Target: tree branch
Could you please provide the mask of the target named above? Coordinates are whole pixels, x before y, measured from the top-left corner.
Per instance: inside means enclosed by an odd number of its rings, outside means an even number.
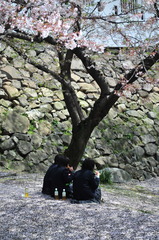
[[[71,117],[72,121],[73,127],[78,125],[83,119],[84,121],[84,116],[81,108],[76,94],[71,85],[72,78],[71,77],[71,64],[73,56],[73,51],[71,50],[67,50],[66,54],[64,54],[64,50],[63,52],[61,48],[59,52],[58,52],[61,69],[61,77],[65,79],[67,81],[67,85],[62,85],[63,92],[65,100],[66,105]]]
[[[97,83],[101,90],[101,95],[109,95],[110,93],[108,85],[105,80],[105,79],[102,75],[100,71],[96,69],[95,63],[87,56],[86,56],[81,48],[75,48],[73,51],[77,57],[81,60],[87,71],[92,77],[96,82]]]
[[[124,77],[125,81],[126,80],[128,81],[123,85],[121,82],[117,84],[114,90],[115,91],[121,90],[125,88],[126,85],[131,84],[136,81],[139,77],[143,77],[143,76],[159,59],[159,53],[158,44],[155,49],[151,52],[151,54],[143,60],[133,69],[127,74]]]
[[[58,43],[51,37],[49,35],[47,38],[43,39],[39,36],[34,36],[20,32],[21,31],[15,31],[17,30],[11,31],[9,30],[4,33],[6,34],[0,34],[1,38],[2,39],[6,37],[10,37],[15,38],[26,40],[30,42],[35,42],[40,43],[44,41],[50,44],[55,45]]]
[[[156,13],[156,17],[159,18],[159,10],[157,4],[157,0],[154,4],[154,6]]]
[[[105,117],[111,108],[119,98],[120,97],[117,93],[119,90],[119,92],[125,89],[126,85],[131,84],[136,81],[139,77],[143,77],[144,74],[158,61],[159,61],[159,50],[157,45],[156,47],[151,53],[151,54],[142,61],[133,69],[127,74],[125,74],[124,79],[127,80],[124,84],[121,82],[118,83],[114,89],[114,91],[108,97],[104,96],[100,96],[100,98],[96,101],[92,110],[89,116],[85,121],[90,123],[91,125],[91,129],[93,130],[95,126],[97,126],[101,120]]]
[[[84,121],[84,116],[82,110],[80,106],[74,89],[71,85],[70,81],[71,79],[70,75],[70,71],[69,69],[71,65],[71,61],[73,53],[71,55],[71,50],[67,50],[66,58],[64,61],[64,65],[60,67],[62,67],[61,74],[58,74],[50,70],[46,67],[38,63],[30,58],[20,49],[13,44],[12,43],[9,39],[8,41],[5,37],[5,41],[3,38],[3,42],[4,41],[10,46],[21,56],[29,63],[36,67],[37,68],[47,73],[48,73],[61,83],[64,97],[66,106],[67,106],[68,111],[69,111],[73,126],[77,126],[83,119]],[[68,72],[64,71],[63,68],[68,70]]]

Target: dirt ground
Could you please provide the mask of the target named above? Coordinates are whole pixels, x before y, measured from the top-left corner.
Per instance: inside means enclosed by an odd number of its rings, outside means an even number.
[[[103,203],[99,204],[95,203],[75,204],[71,204],[68,199],[64,201],[60,200],[55,200],[48,196],[41,194],[43,175],[39,174],[15,174],[0,172],[0,239],[5,240],[80,240],[159,240],[159,178],[153,178],[149,180],[141,182],[134,180],[130,182],[110,185],[101,185],[102,193]],[[25,188],[28,188],[29,197],[24,197]]]

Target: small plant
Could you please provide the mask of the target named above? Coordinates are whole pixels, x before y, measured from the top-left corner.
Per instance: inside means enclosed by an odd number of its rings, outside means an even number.
[[[72,135],[71,128],[66,129],[63,133],[65,135],[69,135],[70,137],[71,133]]]
[[[36,129],[35,124],[34,120],[33,122],[32,120],[31,123],[29,127],[28,133],[33,134],[35,129]]]
[[[52,122],[52,124],[53,126],[57,126],[59,122],[59,121],[54,119]]]
[[[100,182],[104,184],[112,184],[111,176],[111,172],[109,170],[105,170],[105,169],[101,171],[100,178]]]

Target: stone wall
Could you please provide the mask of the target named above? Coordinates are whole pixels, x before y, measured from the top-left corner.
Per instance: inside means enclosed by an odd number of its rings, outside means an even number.
[[[51,76],[37,69],[32,65],[24,61],[13,49],[0,41],[0,50],[1,54],[0,63],[0,131],[1,135],[0,140],[0,165],[6,168],[12,168],[24,171],[45,171],[52,162],[56,154],[63,151],[69,144],[71,136],[71,125],[69,115],[64,102],[60,84]],[[85,156],[93,157],[97,163],[99,170],[106,167],[113,168],[118,168],[127,173],[131,177],[142,180],[151,177],[159,176],[159,88],[150,83],[145,85],[140,78],[140,87],[137,92],[127,92],[127,97],[121,97],[116,105],[110,111],[108,115],[93,132],[85,152]],[[85,115],[89,112],[92,105],[99,95],[99,87],[85,71],[82,64],[78,59],[74,59],[72,66],[72,71],[73,85],[76,91]],[[99,64],[110,86],[110,89],[114,87],[119,77],[124,74],[123,68],[127,71],[133,67],[139,59],[134,56],[127,58],[124,52],[101,56],[93,55],[94,60]],[[23,48],[28,55],[37,62],[47,65],[52,70],[59,72],[59,65],[56,51],[50,46],[45,47],[41,44],[35,45],[17,41],[17,45],[23,44]],[[157,73],[158,65],[150,74],[158,78]]]

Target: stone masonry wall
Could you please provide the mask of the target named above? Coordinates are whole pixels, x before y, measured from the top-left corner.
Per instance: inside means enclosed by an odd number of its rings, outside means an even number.
[[[32,172],[39,171],[45,171],[52,162],[56,154],[63,151],[69,144],[71,136],[71,124],[68,112],[65,106],[60,84],[51,76],[37,69],[32,65],[24,61],[13,49],[0,41],[0,51],[1,55],[0,60],[0,165],[6,168]],[[159,176],[159,87],[150,83],[145,85],[140,78],[140,87],[137,92],[127,92],[127,99],[125,96],[121,97],[116,105],[110,110],[108,115],[93,132],[85,152],[85,156],[93,157],[97,163],[99,169],[107,167],[111,169],[117,168],[129,175],[130,177],[142,180],[151,177]],[[86,72],[82,64],[78,59],[74,59],[72,66],[72,71],[73,85],[77,93],[81,105],[85,114],[89,112],[92,105],[99,95],[100,91],[98,86]],[[100,56],[96,55],[93,56],[94,60],[99,64],[110,86],[110,89],[114,87],[118,79],[123,73],[123,66],[127,72],[140,60],[134,56],[130,57],[126,57],[125,53],[113,54]],[[59,72],[59,65],[56,51],[50,46],[45,47],[41,44],[35,45],[17,41],[17,45],[21,44],[28,56],[40,63],[47,65],[52,70]],[[153,71],[149,72],[153,77],[158,78],[158,65],[156,65]]]

